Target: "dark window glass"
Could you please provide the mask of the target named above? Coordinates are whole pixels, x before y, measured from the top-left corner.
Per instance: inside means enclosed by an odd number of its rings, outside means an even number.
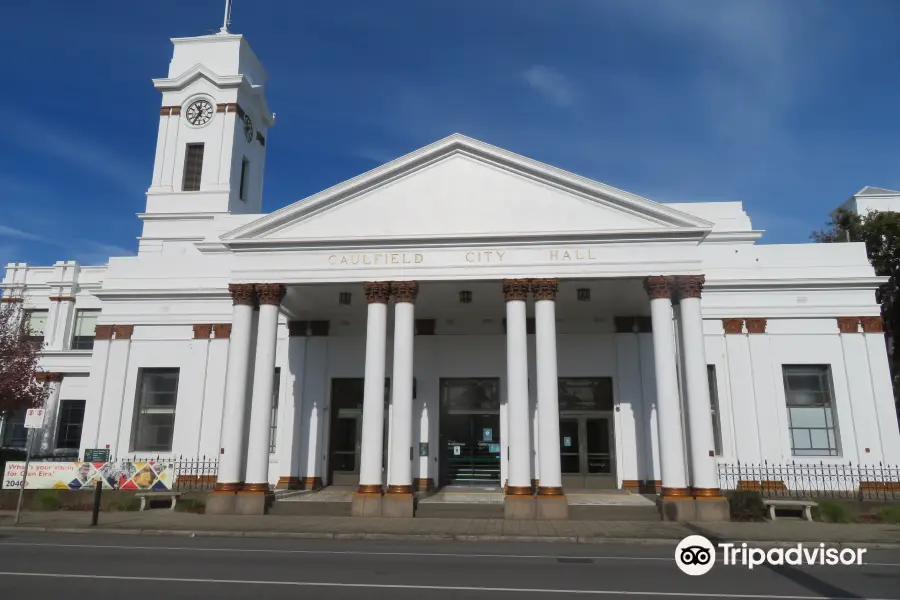
[[[137,405],[135,413],[133,444],[133,451],[169,452],[172,448],[179,372],[178,368],[164,369],[143,369],[139,376]]]
[[[66,400],[61,402],[59,412],[59,423],[57,437],[57,449],[79,449],[81,440],[86,401],[82,400]]]
[[[246,197],[246,187],[249,164],[249,162],[245,157],[242,161],[240,177],[239,197],[243,201]]]
[[[76,310],[75,325],[73,329],[72,350],[88,350],[93,348],[94,344],[96,322],[100,312],[99,310]]]
[[[613,411],[612,378],[559,378],[558,385],[559,411]]]
[[[788,412],[792,451],[795,456],[836,456],[840,455],[832,382],[830,367],[826,365],[783,365],[783,373],[786,403]]]
[[[188,144],[186,148],[184,168],[183,187],[183,191],[199,191],[200,189],[204,151],[204,144]]]
[[[711,415],[713,428],[715,453],[719,457],[722,453],[722,444],[721,423],[717,385],[716,370],[714,365],[707,365]]]
[[[270,430],[269,450],[271,454],[276,452],[277,436],[277,427],[279,402],[280,384],[280,368],[276,366],[274,376],[273,391],[271,407]]]

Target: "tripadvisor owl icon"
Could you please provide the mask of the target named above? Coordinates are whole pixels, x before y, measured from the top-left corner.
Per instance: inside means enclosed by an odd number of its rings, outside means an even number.
[[[688,575],[697,576],[705,574],[711,570],[715,563],[716,553],[714,545],[705,537],[698,535],[692,535],[683,539],[677,546],[675,552],[675,561],[680,570]]]

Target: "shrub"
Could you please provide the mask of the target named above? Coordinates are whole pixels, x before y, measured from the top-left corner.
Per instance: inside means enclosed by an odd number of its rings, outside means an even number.
[[[55,511],[60,510],[62,504],[59,495],[59,493],[51,490],[40,490],[37,495],[37,503],[39,510],[48,511]]]
[[[140,507],[141,501],[132,495],[131,497],[114,500],[108,504],[108,510],[112,512],[131,511],[138,511]]]
[[[833,500],[823,500],[818,503],[818,506],[813,508],[812,513],[814,520],[831,523],[850,523],[856,521],[856,510],[849,504],[844,502]]]
[[[764,520],[766,514],[766,510],[761,493],[757,491],[747,490],[733,491],[728,498],[729,502],[731,519],[741,521],[757,521]]]
[[[895,524],[900,524],[900,505],[893,506],[882,507],[878,512],[877,515],[878,520],[884,523]]]

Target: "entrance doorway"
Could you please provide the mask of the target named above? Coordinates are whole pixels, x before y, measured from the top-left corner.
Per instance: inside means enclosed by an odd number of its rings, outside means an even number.
[[[580,489],[617,488],[615,465],[615,445],[611,378],[572,378],[559,380],[560,422],[560,446],[562,481],[564,487]]]
[[[332,379],[331,402],[331,416],[329,446],[328,481],[330,485],[347,486],[357,486],[359,481],[364,385],[364,378],[344,379]],[[383,439],[384,449],[387,443],[387,426],[389,387],[389,380],[385,381],[385,431]],[[382,453],[383,468],[386,455],[385,449]]]
[[[500,458],[501,454],[500,427],[500,400],[499,379],[456,378],[440,380],[440,433],[441,465],[440,486],[453,485],[500,484]]]

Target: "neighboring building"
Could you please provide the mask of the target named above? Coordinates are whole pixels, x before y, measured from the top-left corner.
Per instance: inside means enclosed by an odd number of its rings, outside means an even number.
[[[876,187],[866,186],[847,200],[838,208],[844,210],[862,215],[875,211],[882,212],[896,212],[900,211],[900,192]]]
[[[46,454],[109,447],[115,455],[220,456],[219,490],[354,484],[366,491],[385,482],[394,493],[459,481],[504,484],[512,494],[538,481],[543,493],[558,494],[559,488],[666,488],[665,495],[716,494],[719,462],[875,463],[900,459],[900,442],[876,289],[883,278],[875,277],[862,244],[762,245],[740,202],[660,204],[457,134],[267,215],[261,212],[266,140],[274,121],[265,99],[266,74],[243,37],[221,34],[175,40],[168,76],[153,82],[162,95],[158,141],[137,256],[111,258],[104,268],[61,262],[49,268],[10,263],[3,284],[7,299],[20,294],[47,343],[42,366],[55,379],[40,451]]]

